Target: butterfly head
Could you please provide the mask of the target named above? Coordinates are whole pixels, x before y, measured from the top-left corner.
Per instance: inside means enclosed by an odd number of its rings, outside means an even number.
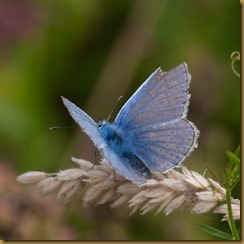
[[[103,121],[99,121],[98,124],[97,124],[99,129],[101,129],[108,124],[108,121],[106,120],[101,120]]]

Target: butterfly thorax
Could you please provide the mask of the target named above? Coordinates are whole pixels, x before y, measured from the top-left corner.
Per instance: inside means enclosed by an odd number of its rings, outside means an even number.
[[[99,125],[99,130],[101,134],[101,135],[108,145],[118,149],[122,146],[123,142],[123,139],[121,131],[114,125],[109,123],[106,121],[102,121]]]

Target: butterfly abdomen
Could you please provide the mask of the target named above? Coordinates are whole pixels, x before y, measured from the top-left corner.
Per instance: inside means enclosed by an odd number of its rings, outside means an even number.
[[[129,163],[131,167],[135,169],[138,172],[147,178],[149,178],[151,176],[151,172],[150,171],[146,166],[136,155],[131,152],[127,151],[124,151],[121,155],[122,159],[123,159]]]

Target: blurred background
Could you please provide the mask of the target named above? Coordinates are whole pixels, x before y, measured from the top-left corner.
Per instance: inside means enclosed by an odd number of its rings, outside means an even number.
[[[17,240],[183,240],[210,240],[215,239],[199,230],[195,223],[207,224],[228,232],[228,223],[220,223],[221,217],[216,214],[192,215],[190,210],[178,211],[167,216],[162,213],[154,217],[154,212],[142,216],[138,212],[129,218],[130,210],[126,204],[121,208],[110,209],[108,205],[84,208],[82,204],[82,192],[69,203],[65,205],[55,203],[55,195],[42,198],[31,192],[31,187],[16,182],[16,176],[27,171],[57,172],[64,169],[76,167],[70,160],[71,156],[79,157],[94,162],[94,148],[92,142],[76,127],[68,129],[50,131],[48,127],[73,125],[74,122],[63,105],[60,96],[65,96],[83,109],[96,121],[106,118],[116,103],[119,96],[124,95],[113,115],[112,121],[120,108],[150,74],[159,66],[166,71],[185,61],[192,76],[190,91],[191,95],[188,117],[200,129],[199,147],[184,163],[190,170],[194,170],[202,174],[206,168],[206,163],[221,178],[228,160],[225,155],[226,150],[234,151],[240,143],[240,79],[232,72],[230,56],[232,52],[240,50],[240,1],[218,0],[184,0],[150,0],[68,0],[37,1],[33,0],[0,0],[0,235],[0,239]],[[233,197],[241,199],[238,186],[233,193]]]

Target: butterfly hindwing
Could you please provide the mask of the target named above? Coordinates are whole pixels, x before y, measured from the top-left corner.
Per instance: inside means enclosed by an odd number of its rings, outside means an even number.
[[[104,147],[102,150],[102,155],[103,153],[104,158],[106,158],[109,163],[115,170],[115,171],[121,175],[122,175],[127,179],[133,182],[138,185],[139,185],[143,184],[146,180],[146,177],[141,174],[135,169],[130,166],[130,164],[126,163],[116,154],[108,147]]]
[[[162,172],[178,164],[183,161],[188,154],[196,147],[197,133],[198,133],[196,127],[192,123],[185,119],[181,118],[170,123],[162,124],[158,125],[157,127],[153,127],[144,131],[135,131],[135,154],[139,155],[142,160],[151,171]]]

